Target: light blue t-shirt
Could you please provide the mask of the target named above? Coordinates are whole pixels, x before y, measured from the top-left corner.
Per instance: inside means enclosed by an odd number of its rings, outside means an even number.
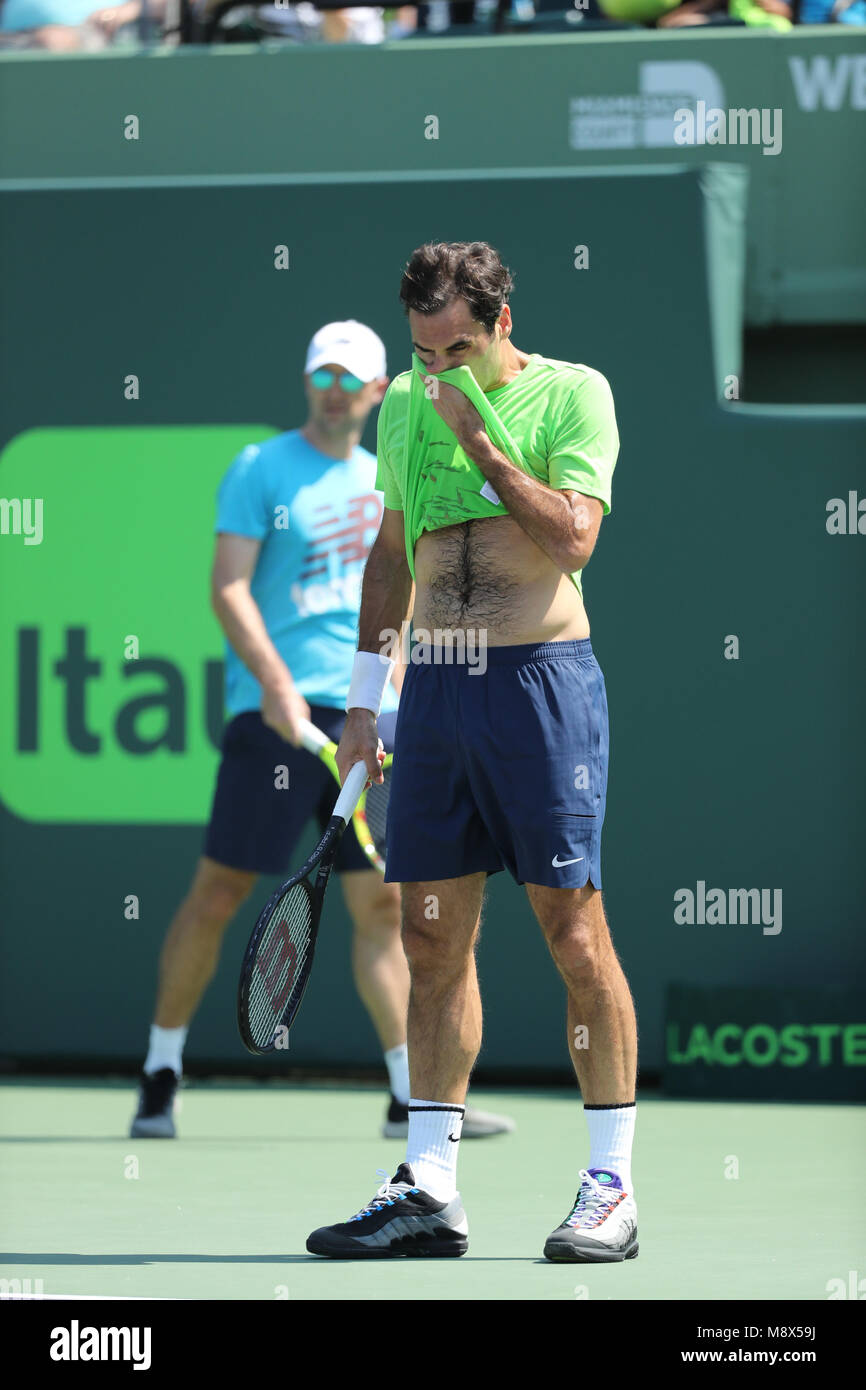
[[[383,496],[375,490],[376,458],[358,446],[347,461],[334,460],[316,450],[297,429],[244,449],[226,472],[218,492],[216,531],[253,537],[262,542],[250,590],[261,612],[269,635],[289,669],[299,691],[309,703],[344,709],[357,643],[362,573],[383,516]],[[261,708],[261,686],[227,643],[225,673],[226,708],[230,715]],[[382,710],[397,708],[397,694],[389,681],[384,693]]]
[[[97,0],[7,0],[0,12],[0,29],[7,31],[18,31],[50,25],[78,26],[92,13],[102,7]]]

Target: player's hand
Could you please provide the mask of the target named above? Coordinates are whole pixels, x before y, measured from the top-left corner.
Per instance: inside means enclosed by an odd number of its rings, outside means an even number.
[[[141,7],[137,0],[131,0],[131,2],[94,10],[87,18],[90,23],[103,30],[106,35],[111,36],[120,27],[134,22],[140,17]]]
[[[461,445],[480,434],[485,434],[484,424],[479,413],[473,404],[462,392],[452,385],[440,381],[435,376],[419,373],[428,391],[434,410],[457,437]]]
[[[365,762],[371,782],[380,783],[384,780],[381,767],[385,754],[381,741],[378,737],[375,717],[372,711],[355,708],[347,712],[346,721],[336,755],[336,761],[342,785],[353,766],[360,760]]]
[[[261,708],[263,722],[295,746],[300,746],[299,720],[304,719],[309,721],[311,712],[308,704],[290,678],[279,685],[264,690]]]

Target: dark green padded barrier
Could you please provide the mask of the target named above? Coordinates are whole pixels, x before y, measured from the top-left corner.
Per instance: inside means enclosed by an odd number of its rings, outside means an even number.
[[[670,160],[681,166],[735,163],[749,169],[747,321],[751,322],[866,322],[866,166],[861,156],[866,90],[866,45],[862,31],[839,25],[796,29],[788,34],[727,29],[697,33],[606,32],[424,41],[371,47],[288,45],[259,52],[242,46],[143,54],[75,56],[0,54],[4,117],[0,131],[0,186],[99,186],[102,182],[279,181],[288,176],[331,183],[359,173],[427,182],[455,172],[623,168]],[[679,109],[706,114],[690,145],[676,143],[674,116]],[[743,126],[728,112],[755,111],[765,127],[749,131],[755,142],[741,143]],[[716,136],[709,112],[725,112],[725,144],[697,144],[701,133]],[[639,226],[633,226],[628,255],[652,271]],[[574,222],[572,244],[586,241],[585,224]],[[130,116],[139,120],[137,139],[128,139]],[[429,190],[428,207],[437,207],[442,190]],[[345,190],[344,214],[351,219],[351,194]],[[304,228],[291,227],[290,233],[303,242]]]
[[[198,854],[200,831],[181,791],[164,807],[154,762],[175,786],[177,760],[204,808],[213,770],[198,692],[186,711],[199,742],[186,753],[126,754],[124,779],[93,780],[93,761],[117,762],[107,681],[128,633],[188,674],[219,653],[219,635],[205,603],[214,485],[236,446],[234,425],[264,431],[300,423],[303,345],[320,322],[349,315],[371,322],[386,340],[392,373],[408,364],[409,344],[396,296],[401,264],[422,239],[491,238],[518,274],[513,310],[519,347],[598,366],[612,380],[623,438],[612,509],[584,581],[595,646],[608,682],[613,744],[603,863],[608,917],[638,1005],[644,1068],[661,1069],[666,983],[793,987],[846,981],[856,966],[862,922],[863,644],[854,592],[866,539],[827,533],[828,501],[864,493],[862,408],[789,409],[720,404],[705,244],[713,238],[715,188],[696,170],[665,168],[548,178],[440,181],[433,189],[401,182],[7,193],[0,253],[13,352],[7,354],[0,495],[45,496],[45,538],[25,551],[22,536],[0,536],[2,699],[0,703],[0,876],[4,885],[0,1055],[138,1059],[150,1017],[157,949]],[[500,874],[491,885],[479,961],[486,1008],[485,1065],[512,1071],[566,1066],[562,991],[521,893]],[[376,1063],[377,1042],[350,982],[346,919],[334,891],[313,980],[287,1061],[327,1065]],[[66,627],[84,627],[103,669],[87,713],[104,738],[103,754],[69,753],[54,662]],[[771,935],[760,925],[678,925],[674,894],[696,886],[783,890],[783,930]],[[232,1019],[237,968],[253,908],[236,925],[187,1047],[190,1059],[244,1060]],[[19,754],[17,631],[41,628],[39,717],[24,713],[23,737],[41,733],[38,751]],[[170,627],[163,568],[184,614],[181,637]],[[54,821],[23,818],[43,801],[46,781],[57,806]],[[292,270],[272,269],[273,245],[293,246]],[[716,335],[716,356],[737,353],[731,324]],[[150,566],[154,588],[151,625],[138,570]],[[590,271],[572,269],[575,242],[591,246]],[[125,373],[139,373],[141,400],[123,400]],[[112,430],[114,457],[94,439],[93,430]],[[140,919],[125,919],[124,900],[139,895]],[[203,454],[202,429],[228,431]],[[728,635],[740,638],[739,660],[723,658]],[[734,239],[728,273],[735,293],[739,260]],[[115,822],[99,825],[100,795]],[[727,273],[717,249],[713,282]]]

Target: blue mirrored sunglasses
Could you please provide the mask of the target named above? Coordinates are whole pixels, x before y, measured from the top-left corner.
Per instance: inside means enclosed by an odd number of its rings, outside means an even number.
[[[310,377],[311,383],[316,389],[323,390],[329,389],[337,378],[337,374],[327,368],[320,368],[313,372]],[[339,376],[339,382],[343,391],[355,393],[361,390],[365,383],[353,374],[346,372]]]

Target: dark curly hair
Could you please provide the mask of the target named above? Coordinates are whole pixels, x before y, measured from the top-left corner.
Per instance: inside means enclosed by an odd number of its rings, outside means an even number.
[[[514,278],[495,249],[487,243],[478,242],[428,243],[415,250],[405,269],[400,286],[400,299],[406,311],[413,310],[421,314],[433,314],[439,312],[455,299],[463,299],[469,307],[473,318],[491,334],[502,308],[513,290]]]

